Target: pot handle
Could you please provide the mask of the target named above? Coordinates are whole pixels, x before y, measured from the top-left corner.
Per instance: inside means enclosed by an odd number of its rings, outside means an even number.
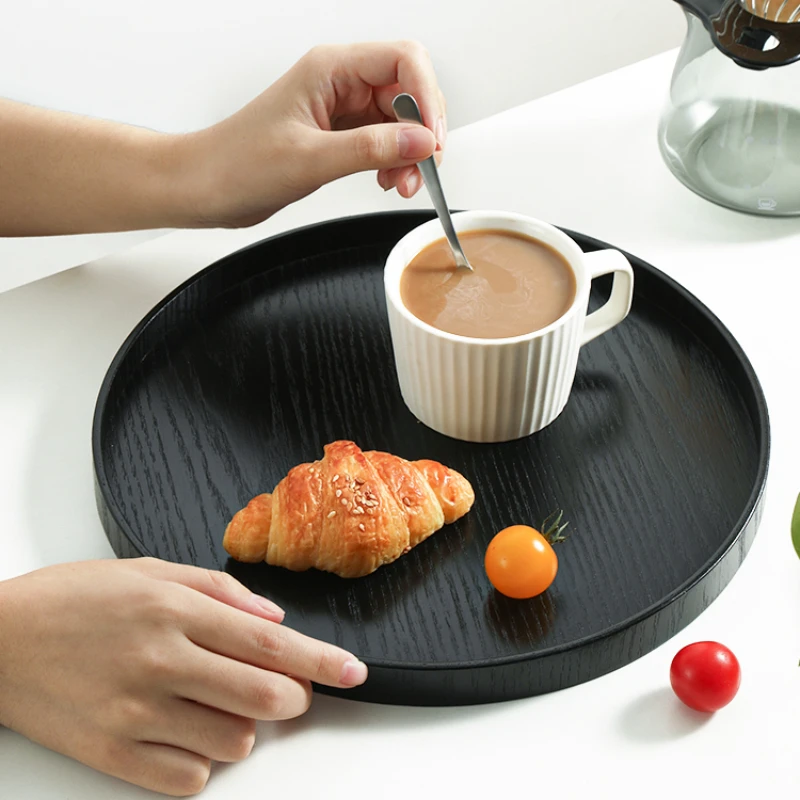
[[[675,0],[679,5],[702,21],[708,31],[715,46],[739,65],[750,69],[762,69],[788,65],[800,59],[800,24],[772,21],[754,15],[740,4],[739,0]]]

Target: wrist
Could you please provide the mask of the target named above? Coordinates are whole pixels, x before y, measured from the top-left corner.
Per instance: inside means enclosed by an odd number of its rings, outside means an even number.
[[[213,184],[211,164],[214,154],[214,147],[209,143],[210,129],[181,134],[167,134],[154,141],[149,155],[158,188],[158,202],[164,218],[169,222],[161,227],[189,229],[212,227],[217,223],[210,216],[211,200],[215,192]]]
[[[150,189],[146,192],[155,220],[154,227],[181,229],[204,227],[202,210],[205,191],[202,174],[204,167],[197,134],[155,134],[142,146],[143,169],[149,177],[148,182]]]
[[[241,200],[243,189],[238,180],[238,168],[248,157],[242,150],[231,154],[230,142],[233,135],[230,129],[230,122],[226,120],[213,126],[191,133],[179,135],[166,145],[169,151],[164,160],[172,177],[172,207],[179,217],[173,227],[190,228],[227,228],[240,227],[240,221],[237,217],[237,206]]]
[[[254,141],[247,126],[235,115],[205,129],[175,137],[168,145],[169,153],[165,159],[174,177],[174,208],[179,209],[180,217],[175,227],[194,228],[236,228],[247,227],[263,221],[284,206],[307,193],[293,188],[287,176],[291,171],[287,166],[287,153],[272,142],[265,132],[262,141]],[[307,164],[310,160],[307,153],[301,153],[302,143],[296,139],[292,141],[292,160]]]

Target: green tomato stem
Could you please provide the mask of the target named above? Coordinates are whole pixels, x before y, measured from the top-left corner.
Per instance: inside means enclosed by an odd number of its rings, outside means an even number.
[[[563,511],[560,510],[549,515],[542,524],[542,534],[547,541],[552,545],[565,541],[567,537],[562,534],[569,524],[568,522],[562,524],[563,515]]]

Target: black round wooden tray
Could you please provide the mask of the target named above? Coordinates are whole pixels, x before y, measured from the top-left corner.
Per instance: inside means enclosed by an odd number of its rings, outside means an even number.
[[[571,402],[552,426],[525,440],[495,445],[461,443],[435,433],[415,420],[403,404],[395,377],[382,283],[384,259],[397,239],[432,215],[414,211],[342,219],[280,235],[237,252],[204,270],[170,294],[136,327],[113,360],[99,394],[93,431],[97,505],[110,542],[119,557],[144,555],[225,570],[286,609],[286,625],[353,651],[371,667],[366,685],[341,694],[352,699],[418,705],[470,704],[511,699],[565,688],[622,667],[670,638],[716,599],[744,559],[757,530],[768,463],[769,427],[765,398],[746,356],[722,324],[688,292],[651,266],[635,258],[635,300],[628,320],[582,349]],[[320,572],[294,573],[277,567],[233,563],[222,549],[223,531],[232,514],[258,493],[271,490],[293,465],[321,458],[323,445],[341,437],[411,459],[434,458],[464,473],[476,487],[476,505],[467,516],[369,577],[350,581]],[[538,524],[555,508],[563,509],[573,535],[558,548],[560,569],[549,591],[527,602],[497,595],[485,577],[482,558],[492,535],[509,524]],[[592,308],[609,292],[607,280],[594,284]],[[587,252],[606,245],[568,231]]]

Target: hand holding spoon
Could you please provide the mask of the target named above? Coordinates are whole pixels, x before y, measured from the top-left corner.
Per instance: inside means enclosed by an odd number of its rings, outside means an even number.
[[[458,240],[439,178],[437,167],[433,155],[417,164],[440,221],[443,227],[455,259],[457,267],[464,267],[471,270],[473,269],[469,263]],[[395,96],[392,106],[399,121],[423,124],[419,107],[411,94],[403,93]]]

